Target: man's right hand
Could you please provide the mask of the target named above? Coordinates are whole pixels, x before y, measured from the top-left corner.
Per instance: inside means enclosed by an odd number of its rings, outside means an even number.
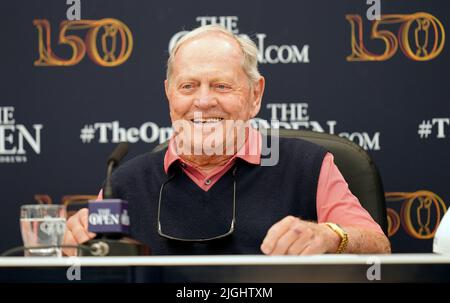
[[[69,218],[64,236],[63,245],[78,245],[88,241],[89,240],[95,238],[96,234],[88,231],[88,208],[83,208],[75,214]],[[64,254],[68,256],[77,256],[77,249],[65,248],[67,249],[63,249]]]

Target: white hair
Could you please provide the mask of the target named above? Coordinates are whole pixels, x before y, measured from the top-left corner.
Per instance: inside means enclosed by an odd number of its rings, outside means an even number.
[[[223,34],[235,40],[239,45],[243,54],[243,69],[252,84],[259,80],[261,76],[258,70],[257,61],[258,50],[256,45],[247,35],[236,35],[220,25],[207,25],[205,26],[201,26],[189,32],[176,42],[176,44],[170,50],[169,57],[167,63],[167,71],[166,76],[168,80],[171,75],[174,58],[181,45],[187,41],[195,38],[210,32],[215,32]]]

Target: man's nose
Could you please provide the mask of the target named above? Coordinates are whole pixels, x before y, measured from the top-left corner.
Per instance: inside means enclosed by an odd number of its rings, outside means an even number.
[[[217,100],[215,96],[211,92],[209,87],[201,87],[197,96],[195,100],[194,101],[194,105],[199,108],[208,108],[216,105],[217,104]]]

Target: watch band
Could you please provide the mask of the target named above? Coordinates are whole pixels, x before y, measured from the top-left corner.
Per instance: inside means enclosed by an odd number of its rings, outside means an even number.
[[[336,252],[338,254],[340,254],[344,252],[347,247],[348,243],[348,235],[346,231],[338,225],[334,223],[328,222],[324,223],[337,234],[338,234],[341,240]]]

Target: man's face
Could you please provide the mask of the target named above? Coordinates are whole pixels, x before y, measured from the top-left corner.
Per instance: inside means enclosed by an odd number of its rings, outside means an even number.
[[[184,140],[190,140],[192,145],[198,147],[203,143],[215,141],[216,145],[236,140],[230,137],[232,133],[225,125],[232,121],[241,121],[245,122],[254,117],[259,111],[264,84],[263,78],[252,86],[243,69],[243,55],[236,41],[220,33],[209,33],[185,42],[178,50],[173,61],[171,77],[165,81],[165,88],[169,103],[171,120],[174,125],[182,119],[184,126],[189,126],[192,133],[188,136],[183,134]],[[223,131],[218,131],[221,127]]]

